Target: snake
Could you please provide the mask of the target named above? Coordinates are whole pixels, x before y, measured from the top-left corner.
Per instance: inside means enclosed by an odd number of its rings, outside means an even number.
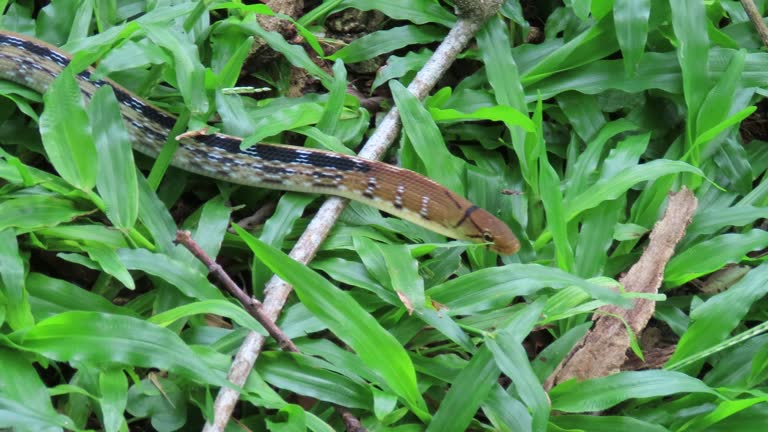
[[[242,139],[229,135],[196,131],[175,137],[179,143],[171,164],[183,170],[235,184],[279,190],[332,195],[357,201],[451,238],[485,244],[492,250],[503,255],[515,254],[520,246],[519,241],[507,225],[495,216],[436,182],[415,172],[378,161],[317,149],[278,144],[262,143],[241,149]],[[175,116],[155,106],[109,79],[93,79],[94,68],[88,68],[75,75],[81,92],[86,102],[100,86],[112,86],[134,150],[152,157],[159,154],[177,120]],[[70,62],[71,56],[54,46],[37,39],[8,31],[0,31],[0,78],[26,87],[42,94]]]

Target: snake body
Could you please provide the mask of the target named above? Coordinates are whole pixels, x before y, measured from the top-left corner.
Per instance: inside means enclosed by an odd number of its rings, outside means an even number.
[[[519,242],[506,224],[489,213],[437,183],[417,173],[383,163],[326,151],[285,145],[261,144],[241,150],[242,139],[222,134],[188,133],[178,137],[179,147],[174,156],[173,164],[182,169],[209,177],[240,184],[273,189],[335,195],[364,203],[449,237],[491,244],[490,248],[502,254],[513,254],[519,249]],[[70,62],[69,55],[42,41],[11,32],[0,31],[0,79],[5,79],[43,93],[54,79]],[[174,116],[150,104],[109,79],[90,79],[94,69],[89,68],[76,76],[83,95],[87,100],[100,86],[111,85],[118,101],[135,150],[150,156],[158,154],[177,120]]]

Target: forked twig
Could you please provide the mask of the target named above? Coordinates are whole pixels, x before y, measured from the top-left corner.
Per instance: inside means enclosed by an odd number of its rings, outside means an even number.
[[[262,303],[250,296],[231,279],[224,269],[209,256],[193,239],[190,232],[185,230],[177,230],[175,242],[182,245],[207,267],[210,272],[220,281],[227,291],[239,300],[248,313],[258,321],[266,330],[271,337],[277,341],[281,350],[289,352],[301,353],[289,337],[276,325],[275,321],[271,319],[264,313]],[[355,416],[341,406],[335,406],[345,423],[347,431],[358,432],[366,430]]]

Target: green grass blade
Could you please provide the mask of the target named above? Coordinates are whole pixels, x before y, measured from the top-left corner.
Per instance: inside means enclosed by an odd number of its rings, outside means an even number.
[[[169,330],[129,316],[79,311],[69,311],[44,320],[32,328],[25,331],[12,334],[11,338],[23,349],[57,361],[87,361],[92,364],[104,366],[118,364],[157,368],[180,374],[204,383],[221,386],[230,386],[222,373],[214,371],[197,356],[194,351],[175,334]]]

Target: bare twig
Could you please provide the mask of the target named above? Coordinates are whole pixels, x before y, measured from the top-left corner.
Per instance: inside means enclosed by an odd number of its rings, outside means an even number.
[[[741,0],[741,4],[755,27],[764,45],[768,48],[768,28],[765,23],[753,0]]]
[[[184,246],[213,273],[230,293],[239,300],[248,313],[256,319],[278,343],[281,350],[296,353],[300,352],[293,342],[282,331],[264,312],[262,303],[251,297],[233,281],[220,265],[213,260],[192,238],[190,231],[180,230],[176,233],[175,242]],[[362,432],[366,430],[355,416],[342,407],[336,405],[336,409],[341,416],[348,432]]]
[[[262,303],[250,296],[234,282],[218,263],[217,263],[193,240],[189,231],[183,230],[179,230],[176,234],[175,242],[184,246],[214,274],[228,292],[234,296],[243,306],[249,314],[255,318],[278,343],[282,350],[293,352],[300,352],[293,342],[282,331],[275,323],[276,322],[264,313]]]
[[[407,89],[418,98],[423,99],[439,80],[460,53],[474,36],[489,15],[460,18],[430,59],[419,72]],[[346,205],[347,201],[336,197],[330,197],[322,205],[288,256],[299,262],[308,263],[313,257]],[[371,159],[380,159],[399,133],[400,120],[397,108],[392,108],[384,118],[377,129],[359,153],[360,157]],[[247,335],[236,356],[228,376],[228,380],[239,386],[244,383],[254,364],[265,341],[264,337],[252,332]],[[221,388],[214,405],[214,422],[205,425],[204,432],[223,432],[240,394],[229,388]],[[265,289],[264,309],[270,318],[276,319],[292,290],[291,286],[275,276],[268,283]]]
[[[611,305],[600,308],[595,315],[596,325],[573,350],[543,386],[547,389],[572,378],[583,380],[617,373],[626,359],[625,353],[629,347],[630,342],[625,323],[636,333],[642,332],[655,310],[655,302],[645,299],[637,299],[633,308],[627,310]],[[685,188],[679,192],[671,195],[667,209],[663,217],[654,227],[650,235],[649,244],[641,257],[620,280],[627,292],[656,293],[662,281],[665,267],[674,252],[675,247],[682,237],[697,207],[697,200],[689,190]]]

